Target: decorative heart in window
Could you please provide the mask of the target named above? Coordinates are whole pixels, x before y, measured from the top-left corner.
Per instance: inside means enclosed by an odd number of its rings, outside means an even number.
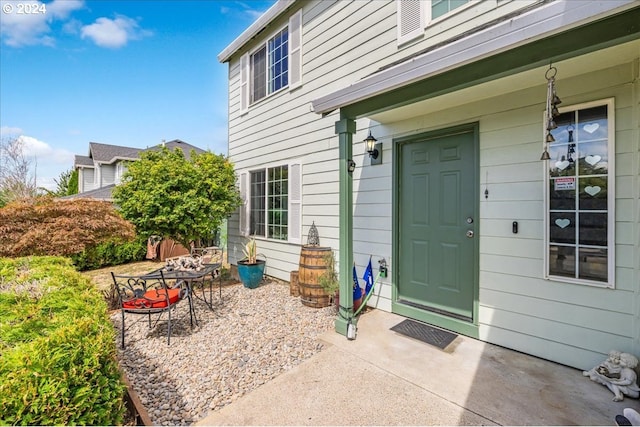
[[[567,160],[562,160],[564,161],[557,161],[555,164],[555,165],[559,170],[563,170],[567,168],[570,164],[571,163]]]
[[[595,123],[589,123],[584,126],[583,129],[590,134],[594,133],[595,131],[599,129],[599,124]]]
[[[602,157],[598,155],[589,155],[585,157],[585,161],[592,166],[596,165],[597,163],[601,161]]]
[[[555,220],[555,224],[561,228],[566,228],[572,222],[568,219],[564,218],[560,218]]]
[[[601,187],[599,186],[588,186],[586,187],[585,188],[585,192],[591,196],[595,196],[597,194],[601,191]]]

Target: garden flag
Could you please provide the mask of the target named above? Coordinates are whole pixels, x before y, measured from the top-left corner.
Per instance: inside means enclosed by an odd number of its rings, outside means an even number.
[[[358,287],[359,287],[359,283],[357,275],[356,266],[355,262],[354,261],[353,268],[353,287],[354,289]]]
[[[369,262],[365,270],[363,277],[363,279],[365,283],[365,295],[368,295],[373,286],[373,272],[371,260],[371,255],[369,261]]]

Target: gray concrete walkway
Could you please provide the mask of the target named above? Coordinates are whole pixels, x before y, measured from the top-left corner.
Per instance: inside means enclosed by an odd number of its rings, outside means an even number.
[[[324,335],[322,339],[330,345],[322,352],[219,411],[212,413],[197,424],[207,425],[615,425],[614,417],[626,407],[640,408],[640,403],[635,398],[613,403],[613,395],[603,386],[591,382],[581,371],[461,336],[443,350],[388,330],[405,318],[375,309],[360,317],[356,340],[351,341],[333,332]]]

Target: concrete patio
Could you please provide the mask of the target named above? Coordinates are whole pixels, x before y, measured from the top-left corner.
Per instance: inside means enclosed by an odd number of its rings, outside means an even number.
[[[625,398],[623,402],[613,402],[609,390],[583,376],[581,371],[466,337],[459,336],[444,350],[388,330],[405,318],[378,310],[371,310],[359,319],[357,339],[351,341],[333,332],[326,333],[322,338],[328,345],[322,352],[235,402],[201,420],[197,425],[615,425],[614,417],[628,407],[640,410],[639,400]]]

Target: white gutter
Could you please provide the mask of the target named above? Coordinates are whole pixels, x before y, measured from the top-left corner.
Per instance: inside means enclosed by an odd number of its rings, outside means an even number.
[[[431,77],[490,56],[552,35],[565,30],[638,6],[638,0],[558,0],[541,6],[528,12],[466,37],[392,67],[369,76],[347,87],[316,99],[312,101],[313,111],[319,114],[328,113],[344,106],[352,104],[426,78]]]
[[[239,36],[220,53],[218,55],[218,61],[222,63],[226,62],[249,41],[252,39],[272,22],[287,10],[296,0],[279,0],[272,6]]]

